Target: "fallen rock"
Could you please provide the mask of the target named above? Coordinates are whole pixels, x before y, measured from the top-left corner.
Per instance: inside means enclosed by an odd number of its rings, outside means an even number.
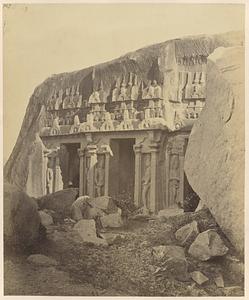
[[[179,216],[177,215],[182,215],[184,213],[183,209],[177,208],[166,208],[168,209],[160,210],[158,213],[158,217],[161,221],[165,221],[166,220],[170,217]]]
[[[99,209],[103,211],[107,214],[114,213],[118,211],[118,207],[115,204],[111,197],[107,196],[103,196],[99,197],[93,198],[89,200],[89,204],[94,208],[95,208]]]
[[[202,272],[198,271],[193,271],[195,272],[191,272],[190,275],[193,280],[199,285],[201,285],[209,280],[209,278],[205,276]]]
[[[46,227],[53,224],[53,219],[50,215],[43,211],[39,211],[39,213],[41,220],[41,224]]]
[[[195,240],[191,245],[188,251],[189,254],[198,259],[202,261],[206,261],[213,257],[225,255],[228,251],[229,250],[225,245],[220,237],[216,231],[211,229],[206,231],[199,234]]]
[[[107,241],[108,245],[118,244],[122,242],[124,240],[124,236],[120,234],[110,233],[101,233],[101,236]]]
[[[244,280],[244,276],[245,268],[244,264],[241,260],[234,256],[229,254],[224,257],[224,261],[222,262],[223,266],[223,268],[227,270],[227,274],[230,280],[236,284],[243,284]]]
[[[164,246],[160,245],[162,246],[157,246],[152,248],[152,253],[155,263],[161,267],[157,270],[157,276],[163,274],[163,276],[168,277],[172,277],[177,279],[181,281],[185,281],[189,279],[189,274],[188,276],[187,270],[188,266],[184,251],[184,248],[177,246]]]
[[[49,210],[53,210],[55,212],[54,221],[63,222],[64,219],[71,216],[71,206],[72,204],[76,199],[78,195],[78,189],[76,188],[68,188],[70,189],[66,189],[50,194],[44,196],[36,199],[38,205],[40,210],[49,209]]]
[[[112,228],[119,227],[123,226],[123,221],[122,219],[120,210],[116,213],[115,213],[103,216],[100,218],[102,226],[105,228],[109,227]]]
[[[226,297],[227,296],[244,296],[244,289],[242,287],[238,286],[231,286],[229,287],[225,287],[223,290],[223,291]]]
[[[76,230],[80,236],[83,242],[92,243],[96,245],[101,245],[108,246],[108,244],[106,240],[101,238],[98,238],[96,232],[96,228],[95,221],[90,219],[91,220],[82,219],[74,225],[74,230]]]
[[[40,237],[41,233],[41,222],[36,202],[25,193],[21,191],[15,186],[8,183],[4,183],[4,206],[3,204],[4,212],[4,242],[11,245],[18,246],[24,248],[29,246],[35,244]]]
[[[182,246],[186,246],[191,244],[195,239],[199,233],[198,224],[196,221],[193,221],[193,222],[186,225],[177,230],[175,234],[176,239],[179,241]]]
[[[58,264],[58,263],[55,259],[48,257],[44,255],[38,254],[32,254],[34,255],[30,255],[27,259],[28,262],[38,266],[42,266],[46,267],[51,266],[57,266]]]
[[[213,278],[215,283],[218,288],[223,288],[224,286],[224,280],[222,275],[220,274],[217,275],[213,277],[215,278]]]
[[[207,95],[205,107],[200,115],[200,117],[194,124],[190,136],[185,157],[184,167],[188,180],[194,191],[198,194],[202,201],[209,209],[224,233],[238,251],[243,255],[244,247],[244,179],[245,157],[245,124],[244,65],[244,46],[224,48],[218,56],[219,47],[209,57],[207,68]]]

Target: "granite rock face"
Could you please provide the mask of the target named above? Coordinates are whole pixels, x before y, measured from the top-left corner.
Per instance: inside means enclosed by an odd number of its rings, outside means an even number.
[[[36,87],[30,99],[22,125],[16,144],[11,155],[4,168],[4,177],[10,183],[12,183],[36,197],[40,195],[41,191],[38,185],[30,182],[29,167],[28,161],[35,159],[36,155],[42,149],[35,149],[41,146],[37,142],[36,136],[44,126],[45,120],[47,100],[53,91],[67,88],[69,86],[80,84],[83,88],[84,94],[82,95],[84,99],[89,99],[91,92],[102,84],[103,92],[105,96],[109,95],[113,87],[113,83],[117,80],[122,80],[123,76],[127,77],[130,72],[134,73],[143,80],[147,81],[155,78],[158,82],[162,80],[166,65],[169,70],[173,55],[180,56],[192,54],[201,55],[207,55],[213,52],[216,48],[221,46],[226,47],[240,44],[243,39],[241,32],[216,35],[204,35],[179,39],[171,40],[134,51],[112,61],[89,67],[82,70],[69,73],[65,73],[53,75]]]
[[[5,183],[4,186],[4,242],[10,245],[17,246],[23,248],[33,245],[39,238],[40,234],[40,228],[41,222],[36,202],[25,193],[16,188],[15,186]]]
[[[199,119],[194,125],[190,136],[185,159],[185,171],[189,182],[196,193],[200,196],[202,203],[208,207],[223,231],[238,251],[243,254],[244,244],[244,222],[243,218],[244,212],[244,145],[244,61],[244,47],[240,47],[218,48],[209,58],[208,67],[207,94],[206,105],[201,114]]]

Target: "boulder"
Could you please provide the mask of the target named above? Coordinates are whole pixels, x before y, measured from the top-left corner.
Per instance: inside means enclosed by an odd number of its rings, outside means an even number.
[[[100,218],[102,226],[105,228],[109,227],[111,228],[120,227],[124,225],[121,215],[121,213],[120,208],[117,213],[113,213],[108,215],[103,216]]]
[[[208,207],[219,225],[225,234],[239,252],[243,254],[244,246],[244,179],[245,157],[245,122],[244,118],[245,114],[244,87],[244,47],[241,46],[218,49],[209,58],[207,69],[208,76],[207,81],[207,92],[206,104],[199,118],[194,124],[190,136],[186,153],[184,167],[190,185],[199,196],[204,205]]]
[[[184,281],[188,279],[188,275],[187,271],[188,265],[185,255],[184,250],[184,248],[177,246],[165,246],[161,245],[152,248],[152,253],[154,260],[155,263],[160,266],[160,270],[156,273],[161,274],[163,273],[165,277],[172,277],[177,279],[181,281]]]
[[[46,227],[53,224],[53,220],[52,216],[51,216],[45,212],[43,211],[39,211],[39,213],[41,220],[41,224]]]
[[[183,209],[177,208],[166,208],[168,209],[160,210],[158,213],[158,218],[162,221],[166,220],[170,217],[179,216],[177,215],[182,215],[184,213]]]
[[[224,288],[224,280],[222,275],[221,274],[217,274],[213,279],[215,283],[218,288]]]
[[[108,214],[117,212],[118,211],[118,207],[115,204],[111,197],[107,196],[103,196],[99,197],[93,198],[89,200],[89,204],[94,208],[100,209],[101,210]]]
[[[37,203],[39,207],[40,210],[49,209],[49,210],[53,210],[55,212],[54,221],[58,221],[61,222],[66,218],[71,216],[71,206],[72,204],[76,199],[78,195],[78,189],[76,188],[71,188],[63,190],[54,193],[43,196],[44,197],[37,198]]]
[[[209,278],[205,276],[202,272],[198,271],[193,271],[195,272],[191,272],[190,275],[193,280],[199,285],[201,285],[209,280]]]
[[[74,231],[75,229],[78,233],[83,242],[90,243],[97,245],[102,245],[107,246],[108,244],[106,240],[102,238],[98,238],[96,232],[96,228],[95,221],[90,219],[91,220],[82,219],[74,225]]]
[[[195,239],[199,233],[198,224],[196,221],[190,222],[192,223],[187,224],[176,231],[175,236],[182,246],[186,246],[191,244]]]
[[[111,233],[107,232],[109,233],[101,233],[101,236],[107,241],[108,245],[118,244],[122,242],[124,240],[125,236],[120,234]]]
[[[8,183],[4,183],[4,243],[19,246],[24,248],[34,244],[40,237],[41,229],[41,222],[36,202],[25,193],[21,191],[15,186]]]
[[[213,257],[221,256],[225,255],[228,251],[229,249],[227,248],[222,240],[218,234],[215,230],[210,229],[206,231],[199,234],[191,245],[188,251],[189,254],[198,259],[202,261],[206,261]]]
[[[34,255],[30,255],[27,259],[28,262],[35,265],[40,266],[46,267],[51,266],[57,266],[58,264],[58,263],[55,259],[48,257],[44,255],[38,254],[32,254]]]

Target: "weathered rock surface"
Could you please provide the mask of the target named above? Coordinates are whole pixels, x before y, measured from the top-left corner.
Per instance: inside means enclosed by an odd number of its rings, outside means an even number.
[[[54,266],[58,265],[58,262],[52,258],[46,256],[41,254],[32,254],[34,255],[30,255],[27,259],[28,262],[38,266],[42,266],[46,267],[50,266]]]
[[[100,209],[108,214],[109,213],[114,213],[118,211],[118,207],[115,204],[111,197],[106,196],[102,196],[100,197],[96,197],[89,200],[90,205],[94,208],[96,208]]]
[[[245,150],[244,137],[244,47],[240,47],[220,48],[211,55],[208,64],[207,96],[206,105],[199,118],[194,125],[190,136],[186,154],[185,165],[185,171],[189,182],[196,193],[200,196],[201,200],[210,210],[219,225],[238,251],[243,252],[244,246],[244,224],[243,220],[244,212],[244,154]],[[215,61],[216,67],[211,60]]]
[[[41,224],[46,227],[47,226],[52,225],[53,223],[53,219],[50,215],[43,211],[39,211],[39,213],[41,220]]]
[[[192,279],[199,285],[201,285],[209,280],[210,279],[201,272],[199,271],[195,271],[191,273],[190,274]]]
[[[82,219],[74,225],[74,230],[76,230],[78,232],[80,237],[83,241],[83,242],[92,243],[96,245],[102,245],[107,246],[108,244],[106,240],[101,238],[98,238],[96,234],[96,228],[95,221],[93,220],[88,220]]]
[[[101,223],[104,228],[110,227],[111,228],[119,227],[123,226],[123,221],[122,219],[120,209],[117,213],[113,213],[108,215],[102,216],[100,219]]]
[[[195,240],[191,245],[188,251],[190,255],[202,261],[206,261],[213,257],[225,255],[228,251],[229,249],[227,248],[222,240],[218,234],[215,230],[207,230],[207,231],[200,233]]]
[[[159,264],[160,268],[156,273],[159,274],[163,273],[166,277],[172,277],[177,279],[181,281],[186,281],[184,280],[188,279],[188,275],[187,271],[188,265],[185,255],[184,248],[177,246],[165,246],[161,245],[152,248],[152,254],[155,261],[158,266]]]
[[[76,199],[78,195],[78,189],[76,188],[69,188],[71,189],[67,189],[50,194],[44,196],[39,198],[36,200],[40,210],[47,209],[52,210],[55,212],[54,221],[63,221],[64,218],[72,216],[71,215],[71,206],[72,204]]]
[[[35,141],[36,134],[44,127],[46,108],[46,102],[49,96],[55,89],[58,91],[62,88],[64,89],[71,85],[82,84],[84,92],[83,98],[88,100],[94,87],[98,87],[101,81],[103,82],[103,94],[110,95],[113,86],[113,82],[118,79],[122,80],[123,76],[128,77],[129,72],[135,73],[141,78],[150,79],[152,74],[154,78],[161,80],[162,76],[162,66],[158,66],[158,61],[162,58],[169,47],[173,48],[177,57],[186,53],[206,54],[211,54],[215,48],[221,46],[225,47],[240,44],[243,39],[243,33],[228,33],[230,34],[211,35],[204,35],[172,40],[140,49],[129,53],[119,58],[103,64],[89,67],[79,71],[54,75],[47,79],[35,89],[33,94],[30,99],[19,135],[15,146],[11,155],[4,168],[4,176],[9,183],[14,183],[21,188],[26,189],[29,172],[29,168],[28,161],[36,146]],[[167,60],[173,59],[171,55]]]
[[[40,234],[40,228],[41,222],[36,202],[25,193],[21,191],[14,186],[7,183],[4,184],[4,243],[16,245],[23,247],[29,246],[36,242],[39,238]]]
[[[195,239],[199,233],[198,224],[196,221],[193,221],[193,222],[186,225],[177,230],[175,234],[176,238],[180,243],[183,246],[190,245]]]

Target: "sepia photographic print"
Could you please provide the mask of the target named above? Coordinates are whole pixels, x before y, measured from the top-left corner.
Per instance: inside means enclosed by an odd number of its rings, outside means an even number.
[[[109,297],[113,296],[168,297],[245,297],[244,269],[245,119],[245,18],[246,3],[113,3],[6,3],[2,5],[3,49],[3,289],[3,296],[84,296]]]

